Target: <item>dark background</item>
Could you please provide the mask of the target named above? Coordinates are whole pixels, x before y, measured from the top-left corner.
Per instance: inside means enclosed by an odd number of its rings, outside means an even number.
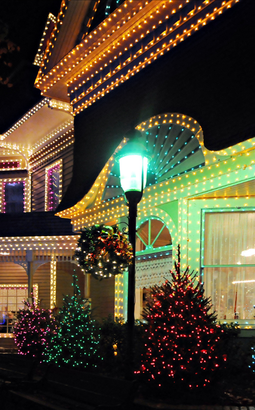
[[[10,127],[34,105],[41,99],[40,91],[34,88],[34,81],[39,67],[33,65],[34,58],[37,52],[47,19],[47,17],[50,12],[56,16],[60,8],[61,0],[0,0],[0,79],[0,107],[0,134],[3,133]],[[11,50],[6,53],[7,46],[11,47]]]

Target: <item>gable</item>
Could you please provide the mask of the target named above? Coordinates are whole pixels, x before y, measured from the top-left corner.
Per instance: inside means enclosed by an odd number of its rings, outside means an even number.
[[[88,13],[92,11],[95,0],[82,0],[78,1],[74,0],[70,0],[66,2],[63,0],[61,6],[57,19],[57,21],[46,50],[40,72],[46,73],[60,61],[69,51],[73,49],[79,40],[80,33],[83,29],[82,28],[84,21],[86,25],[88,21],[86,18]]]

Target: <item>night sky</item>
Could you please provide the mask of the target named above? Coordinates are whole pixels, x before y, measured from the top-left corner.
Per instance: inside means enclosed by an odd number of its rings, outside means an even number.
[[[51,12],[56,16],[60,8],[61,0],[0,0],[0,78],[4,78],[2,82],[8,77],[8,81],[6,85],[0,82],[0,134],[3,133],[10,127],[34,105],[41,99],[40,91],[34,88],[34,82],[38,69],[33,63],[47,19],[48,14]],[[7,54],[2,51],[6,49],[7,40],[15,48],[12,52]],[[11,64],[11,66],[5,64]]]

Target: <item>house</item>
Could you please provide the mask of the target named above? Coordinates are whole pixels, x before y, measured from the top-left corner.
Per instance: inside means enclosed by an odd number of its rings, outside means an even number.
[[[72,274],[78,274],[81,288],[84,292],[84,276],[80,270],[74,263],[74,251],[77,241],[77,234],[73,232],[70,221],[61,219],[54,215],[55,210],[66,190],[72,176],[73,146],[74,141],[73,118],[68,105],[60,104],[59,109],[52,109],[58,102],[44,97],[40,102],[27,113],[10,129],[6,133],[1,135],[0,162],[1,195],[0,234],[1,238],[0,251],[0,337],[12,336],[10,320],[23,305],[24,300],[33,296],[42,308],[48,308],[61,307],[63,303],[63,295],[72,292]]]
[[[73,234],[77,236],[83,227],[98,224],[126,224],[128,211],[120,184],[116,155],[126,142],[128,134],[135,129],[139,130],[152,158],[149,165],[148,182],[138,207],[137,228],[136,316],[140,318],[146,292],[150,286],[166,279],[176,255],[177,244],[181,245],[182,267],[190,266],[204,282],[206,295],[211,297],[220,321],[237,322],[244,328],[254,327],[254,281],[253,272],[255,265],[254,236],[255,214],[254,193],[255,136],[254,123],[254,61],[252,52],[255,36],[253,20],[255,5],[253,0],[192,0],[188,1],[120,0],[85,1],[63,0],[57,20],[43,54],[35,84],[43,96],[56,104],[71,107],[74,128],[73,165],[69,180],[62,193],[62,199],[55,210],[55,218],[71,222]],[[100,281],[85,276],[84,292],[89,298],[98,318],[109,314],[126,317],[127,278],[126,274]],[[53,150],[57,150],[57,137],[52,138]],[[51,174],[58,174],[57,161]],[[40,159],[39,146],[33,155]],[[36,197],[32,188],[31,198]],[[57,283],[54,292],[59,292]]]

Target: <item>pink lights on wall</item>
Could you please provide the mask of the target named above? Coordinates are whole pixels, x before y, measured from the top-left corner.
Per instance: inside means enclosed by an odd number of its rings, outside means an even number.
[[[4,170],[15,169],[20,168],[20,162],[18,161],[0,161],[0,170]]]
[[[45,173],[46,171],[45,178],[45,210],[48,211],[54,211],[57,207],[60,201],[62,192],[62,180],[61,176],[62,172],[62,164],[61,160],[46,168]]]

